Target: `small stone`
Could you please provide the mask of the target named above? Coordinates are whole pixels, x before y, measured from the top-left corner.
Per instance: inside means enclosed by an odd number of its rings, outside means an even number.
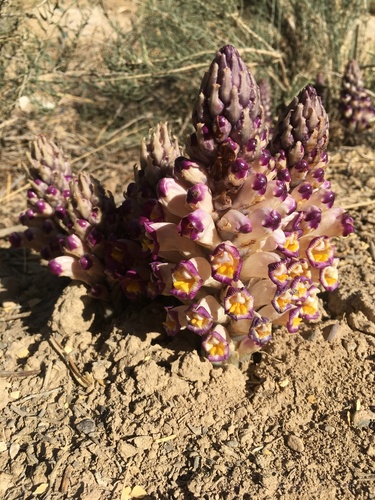
[[[76,427],[79,432],[83,432],[82,433],[87,435],[93,432],[94,432],[96,425],[95,427],[95,423],[92,419],[88,418],[86,418],[77,423]]]
[[[247,413],[247,412],[246,408],[242,407],[241,407],[237,409],[235,413],[237,418],[240,419],[244,419],[246,417]]]
[[[334,434],[335,430],[335,427],[328,425],[327,424],[324,428],[325,432],[329,433],[330,434]]]
[[[343,346],[346,350],[348,352],[352,352],[356,350],[357,346],[357,345],[354,341],[350,340],[343,340]]]
[[[124,441],[120,441],[117,446],[117,452],[121,455],[123,459],[127,459],[136,455],[138,452],[136,447]]]
[[[237,448],[238,446],[238,442],[235,440],[228,440],[223,442],[225,443],[224,444],[229,447],[233,448]]]
[[[9,455],[11,460],[13,460],[17,455],[20,449],[20,445],[16,442],[12,443],[9,449]]]
[[[153,438],[150,436],[139,436],[135,438],[134,437],[133,443],[135,447],[143,450],[147,450],[150,449],[153,443]]]
[[[355,427],[367,427],[370,425],[371,421],[375,420],[375,413],[369,410],[358,410],[360,411],[356,411],[352,418],[352,425]]]
[[[290,435],[289,435],[286,443],[288,447],[292,450],[300,453],[304,451],[304,444],[302,439],[292,434]]]

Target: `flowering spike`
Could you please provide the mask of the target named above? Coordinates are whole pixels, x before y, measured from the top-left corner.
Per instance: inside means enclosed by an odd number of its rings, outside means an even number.
[[[355,60],[350,60],[347,65],[342,80],[340,103],[340,110],[342,122],[348,134],[352,134],[359,133],[371,127],[371,123],[375,120],[375,108],[367,91],[364,86],[362,75],[358,62]]]

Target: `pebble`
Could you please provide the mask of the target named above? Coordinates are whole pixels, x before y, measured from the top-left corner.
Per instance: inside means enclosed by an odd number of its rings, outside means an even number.
[[[304,444],[302,439],[292,434],[290,435],[289,435],[287,440],[286,443],[289,448],[294,451],[299,452],[303,452],[304,450]]]
[[[333,434],[335,431],[335,427],[328,425],[327,424],[324,428],[325,432],[330,433],[328,434]]]
[[[9,449],[9,455],[11,460],[13,460],[17,455],[20,449],[20,445],[18,443],[14,442],[15,443],[12,443]]]
[[[360,411],[356,411],[352,418],[352,425],[355,427],[367,427],[370,425],[371,421],[375,420],[375,413],[369,410],[358,410]]]
[[[357,346],[356,342],[355,342],[351,340],[343,340],[343,346],[346,350],[347,352],[351,352],[356,350]]]
[[[225,443],[224,444],[229,447],[233,448],[237,448],[238,446],[238,442],[235,440],[228,440],[223,442]]]
[[[79,432],[81,432],[86,435],[91,433],[94,432],[96,425],[95,427],[95,423],[92,419],[88,418],[86,418],[77,423],[76,427]]]

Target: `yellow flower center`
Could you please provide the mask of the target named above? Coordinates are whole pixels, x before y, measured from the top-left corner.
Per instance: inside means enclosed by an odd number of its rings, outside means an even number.
[[[209,350],[210,355],[215,356],[224,356],[225,352],[225,349],[223,344],[219,343],[211,347]]]
[[[173,286],[176,290],[181,291],[187,294],[189,294],[193,288],[196,282],[196,280],[190,274],[185,271],[178,271],[174,273],[172,277],[173,281]]]
[[[245,315],[247,312],[247,308],[245,304],[238,302],[236,302],[232,304],[229,310],[230,313],[237,316]]]
[[[298,251],[299,247],[299,243],[294,234],[288,237],[287,236],[285,247],[287,250],[294,253]]]
[[[336,284],[337,280],[337,278],[333,276],[325,276],[325,281],[326,281],[328,286],[332,286]]]
[[[284,311],[287,306],[290,302],[289,297],[281,295],[276,300],[277,303],[280,310],[283,311]]]
[[[192,317],[190,320],[191,325],[196,327],[198,328],[202,328],[203,325],[205,321],[204,322],[204,318]]]
[[[233,278],[234,274],[234,269],[233,264],[228,262],[225,262],[220,264],[217,270],[218,274],[226,276],[230,278]]]
[[[298,328],[302,320],[303,319],[298,316],[297,316],[293,318],[292,323],[292,324],[294,328]]]
[[[316,308],[313,304],[306,304],[302,307],[304,314],[310,315],[314,315],[315,314],[317,309]]]

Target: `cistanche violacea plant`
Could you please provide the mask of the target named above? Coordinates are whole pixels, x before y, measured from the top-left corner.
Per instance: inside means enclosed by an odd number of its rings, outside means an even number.
[[[193,110],[192,122],[194,130],[187,139],[184,149],[180,147],[165,124],[159,124],[142,144],[140,167],[135,170],[134,181],[127,188],[124,202],[116,209],[111,198],[85,174],[71,181],[70,172],[58,174],[64,178],[57,187],[58,205],[62,207],[63,237],[60,243],[60,255],[50,261],[50,267],[54,272],[58,266],[73,268],[73,261],[65,266],[65,260],[70,254],[87,274],[77,278],[87,283],[108,286],[117,281],[127,297],[147,296],[152,299],[160,295],[172,297],[171,305],[166,308],[165,329],[168,335],[200,335],[203,354],[213,363],[220,364],[246,359],[272,338],[273,326],[284,325],[292,333],[297,332],[303,321],[316,321],[320,318],[318,292],[322,290],[333,291],[338,285],[338,262],[331,237],[353,233],[353,220],[343,209],[334,207],[335,196],[325,175],[329,158],[326,150],[329,136],[328,118],[320,99],[311,85],[304,88],[288,107],[276,126],[270,143],[268,126],[257,83],[234,47],[228,45],[218,51],[203,79]],[[107,230],[95,225],[94,208],[98,208],[100,217],[107,217]],[[45,219],[53,221],[59,238],[62,224],[55,222],[56,210],[53,206]],[[100,236],[100,246],[90,243],[92,231]],[[23,236],[13,235],[13,244],[22,244]],[[35,196],[45,203],[46,189]],[[86,270],[82,262],[83,254],[91,267]],[[85,221],[90,225],[87,233],[79,221]],[[109,232],[108,224],[111,220],[116,220]],[[93,270],[87,280],[88,269]]]

